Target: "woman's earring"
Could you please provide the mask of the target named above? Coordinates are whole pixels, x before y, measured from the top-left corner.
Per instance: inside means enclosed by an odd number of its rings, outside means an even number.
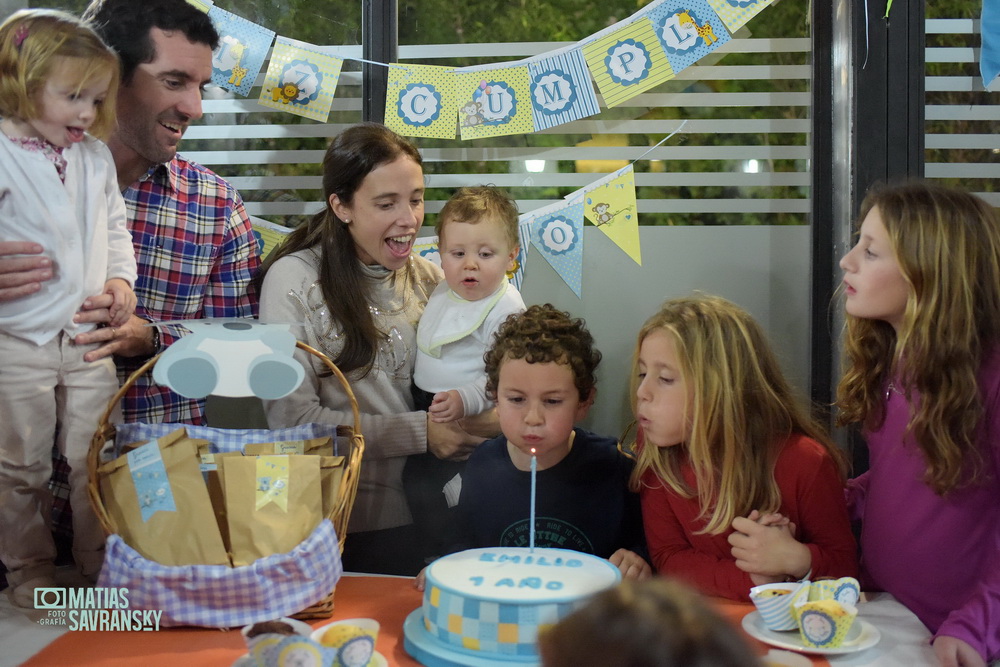
[[[351,220],[349,219],[344,219],[344,223],[348,225],[351,224]]]

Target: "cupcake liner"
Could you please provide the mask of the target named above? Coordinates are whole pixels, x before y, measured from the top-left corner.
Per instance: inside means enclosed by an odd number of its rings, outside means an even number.
[[[779,631],[797,630],[798,623],[793,611],[793,602],[803,583],[793,582],[783,583],[767,584],[755,587],[750,590],[750,598],[760,613],[765,626],[769,629]]]

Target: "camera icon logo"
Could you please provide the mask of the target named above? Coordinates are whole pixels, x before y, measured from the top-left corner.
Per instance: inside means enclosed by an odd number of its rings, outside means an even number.
[[[34,588],[34,605],[36,609],[65,609],[67,605],[66,592],[65,588],[44,587]]]

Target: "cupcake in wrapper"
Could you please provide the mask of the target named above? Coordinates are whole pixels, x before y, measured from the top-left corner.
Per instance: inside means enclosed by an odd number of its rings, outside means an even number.
[[[812,582],[809,598],[810,601],[826,599],[832,599],[845,605],[857,606],[860,598],[860,586],[858,581],[851,577],[844,577],[839,579],[825,579]]]
[[[369,664],[375,652],[375,645],[380,627],[379,623],[373,619],[361,618],[338,621],[322,626],[314,631],[311,636],[314,640],[335,653],[335,659],[330,663],[335,667],[363,667]]]
[[[799,622],[800,633],[802,641],[805,646],[817,648],[837,648],[843,645],[854,623],[858,608],[848,604],[842,604],[834,599],[833,598],[805,602],[796,606]]]
[[[797,598],[796,594],[803,585],[808,586],[808,582],[793,582],[789,583],[781,583],[767,584],[750,588],[750,598],[760,613],[765,626],[769,629],[779,631],[789,631],[798,629],[798,623],[793,611],[793,601]]]
[[[273,634],[267,634],[253,646],[251,654],[257,667],[327,667],[334,664],[337,657],[337,650],[322,646],[310,638],[299,635],[282,636]]]

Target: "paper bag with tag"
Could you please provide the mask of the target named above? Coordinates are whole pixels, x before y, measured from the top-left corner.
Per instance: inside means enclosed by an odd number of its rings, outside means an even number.
[[[209,516],[213,510],[199,464],[198,442],[188,438],[182,428],[138,447],[99,467],[98,480],[106,509],[121,538],[145,558],[166,565],[229,565],[230,561],[216,522],[192,521],[192,517]]]
[[[267,443],[249,443],[244,446],[244,452],[248,456],[283,454],[320,455],[322,502],[322,517],[330,518],[337,496],[346,465],[346,456],[331,456],[334,450],[333,438],[323,437],[304,440]]]
[[[322,509],[320,473],[320,456],[265,455],[261,456],[234,456],[221,459],[232,560],[235,567],[248,565],[261,557],[290,551],[307,538],[323,518]]]

